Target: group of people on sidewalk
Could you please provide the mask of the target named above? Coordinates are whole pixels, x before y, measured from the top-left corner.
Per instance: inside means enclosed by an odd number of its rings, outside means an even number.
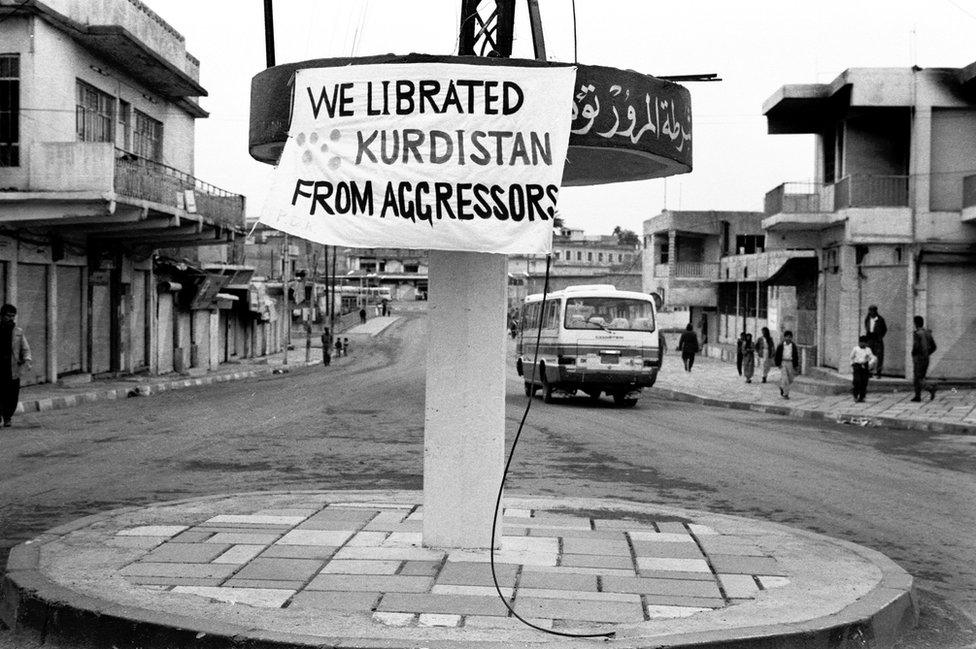
[[[884,338],[888,330],[885,320],[879,313],[876,305],[870,305],[865,320],[865,334],[859,337],[858,345],[851,351],[850,358],[852,369],[852,391],[855,402],[864,402],[871,374],[873,370],[877,378],[881,377],[884,360]],[[916,315],[913,319],[914,327],[911,354],[913,366],[913,380],[914,396],[911,401],[920,403],[923,390],[929,393],[931,401],[935,399],[936,387],[926,379],[930,358],[937,348],[932,332],[924,326],[924,317]]]
[[[800,355],[791,330],[784,331],[782,341],[776,346],[768,327],[762,327],[760,338],[754,342],[752,333],[743,330],[736,344],[736,367],[739,375],[745,378],[746,383],[751,383],[758,367],[761,371],[761,382],[766,383],[770,371],[774,366],[780,369],[780,394],[785,399],[789,399],[791,386],[800,367]],[[873,371],[880,378],[884,360],[884,338],[887,332],[887,326],[876,305],[870,305],[864,322],[865,332],[850,353],[850,360],[852,368],[852,392],[855,402],[864,402],[870,377]],[[935,398],[936,388],[926,378],[930,357],[936,350],[937,346],[930,330],[924,327],[924,317],[915,316],[912,351],[914,396],[912,402],[920,402],[922,390],[928,390],[931,399]],[[690,322],[679,339],[678,348],[681,354],[685,371],[692,372],[695,356],[702,350],[693,326]]]
[[[336,358],[349,355],[350,350],[349,338],[340,338],[336,336],[333,342],[333,336],[329,327],[325,327],[321,335],[322,348],[323,352],[323,363],[326,367],[331,363],[333,349]]]
[[[789,330],[784,332],[782,341],[776,346],[768,327],[762,327],[760,339],[754,343],[752,334],[743,331],[737,343],[736,364],[738,374],[745,377],[747,383],[751,383],[757,367],[757,359],[762,372],[761,381],[766,384],[771,367],[780,368],[780,393],[783,398],[789,399],[790,388],[799,369],[799,350],[793,340],[793,332]],[[681,353],[685,371],[692,372],[695,356],[701,351],[697,336],[690,322],[679,339],[678,349]]]

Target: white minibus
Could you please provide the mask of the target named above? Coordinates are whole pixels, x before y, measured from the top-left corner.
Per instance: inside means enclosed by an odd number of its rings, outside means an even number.
[[[642,389],[654,385],[662,362],[663,352],[655,322],[655,303],[652,296],[636,292],[620,291],[611,285],[578,285],[548,294],[543,304],[542,294],[529,295],[525,300],[522,309],[517,346],[516,370],[524,380],[526,396],[531,396],[541,388],[545,402],[551,402],[554,393],[574,394],[579,390],[595,401],[604,393],[613,397],[616,404],[626,407],[635,405]],[[537,366],[533,368],[540,318],[542,323]]]

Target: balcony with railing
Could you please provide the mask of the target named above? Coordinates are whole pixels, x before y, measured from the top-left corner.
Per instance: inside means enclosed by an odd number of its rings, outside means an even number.
[[[176,208],[184,208],[186,204],[186,191],[192,191],[197,213],[221,226],[238,229],[244,229],[244,197],[213,186],[186,173],[159,163],[120,151],[115,161],[114,188],[117,195],[139,199]]]
[[[718,279],[719,263],[703,262],[684,262],[680,261],[675,264],[674,277],[680,279],[695,279],[714,280]]]
[[[243,196],[223,190],[176,169],[115,149],[111,143],[75,142],[37,143],[30,148],[28,172],[15,191],[0,192],[0,199],[6,203],[33,203],[50,214],[46,219],[55,227],[61,224],[74,227],[98,223],[101,229],[117,226],[124,229],[127,223],[138,220],[150,220],[162,224],[168,221],[178,226],[181,220],[185,231],[196,220],[199,230],[224,231],[229,237],[245,231],[244,215],[245,201]],[[8,223],[18,222],[21,212],[9,212],[3,220]],[[69,201],[73,209],[65,210],[55,207]]]
[[[789,230],[816,229],[844,219],[838,212],[853,208],[896,208],[909,206],[909,176],[899,175],[849,175],[831,184],[822,185],[808,182],[786,182],[766,194],[764,208],[766,216],[763,222],[763,228]]]
[[[904,175],[881,176],[853,175],[844,177],[834,185],[834,211],[849,208],[888,207],[909,207],[909,177]]]
[[[962,220],[966,222],[976,222],[976,174],[963,177],[962,190],[963,195],[962,202]]]

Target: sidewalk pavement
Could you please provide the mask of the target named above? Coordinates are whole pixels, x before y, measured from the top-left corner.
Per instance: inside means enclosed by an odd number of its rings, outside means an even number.
[[[306,362],[306,336],[300,328],[293,328],[292,347],[287,353],[287,363],[285,363],[285,352],[223,364],[216,369],[199,375],[186,375],[174,374],[156,376],[142,375],[96,380],[85,383],[59,385],[50,383],[27,386],[21,389],[17,413],[22,414],[77,406],[96,401],[122,399],[132,396],[148,396],[162,391],[179,389],[282,372],[290,368],[320,365],[322,361],[320,330],[314,331],[310,337],[311,347],[310,360]],[[374,317],[365,323],[350,327],[340,332],[339,336],[361,341],[378,335],[399,320],[399,316]],[[331,365],[342,365],[350,361],[350,356],[332,356]]]
[[[493,587],[488,550],[433,549],[422,544],[423,510],[419,491],[307,491],[221,495],[104,512],[51,530],[11,551],[0,601],[0,619],[15,630],[69,640],[83,638],[93,646],[202,647],[423,647],[490,649],[515,646],[593,647],[593,641],[554,636],[529,628],[513,617]],[[507,496],[495,561],[498,584],[509,606],[538,627],[564,633],[614,633],[608,644],[621,647],[686,647],[735,648],[889,646],[917,619],[912,577],[882,554],[857,545],[763,521],[663,506],[590,499],[561,500]]]
[[[928,393],[924,393],[922,402],[912,402],[913,391],[872,392],[870,382],[865,403],[855,403],[850,393],[842,395],[815,395],[791,391],[789,401],[779,395],[780,371],[773,367],[765,384],[761,383],[761,372],[758,368],[751,385],[738,375],[733,364],[701,356],[696,357],[692,372],[684,371],[680,355],[673,353],[667,355],[652,394],[714,406],[736,408],[804,418],[822,419],[864,426],[881,426],[904,429],[976,435],[976,390],[969,388],[949,388],[937,392],[935,399],[930,401]]]
[[[21,389],[17,413],[20,414],[72,407],[96,401],[122,399],[132,396],[148,396],[162,391],[179,389],[282,372],[290,368],[303,367],[321,364],[321,350],[313,351],[312,360],[306,363],[304,341],[293,340],[294,349],[288,351],[288,364],[284,363],[285,353],[281,352],[262,357],[222,364],[215,370],[196,376],[174,374],[151,376],[133,376],[110,379],[99,379],[84,383],[62,386],[50,383],[27,386]],[[333,364],[342,364],[346,358],[333,359]]]

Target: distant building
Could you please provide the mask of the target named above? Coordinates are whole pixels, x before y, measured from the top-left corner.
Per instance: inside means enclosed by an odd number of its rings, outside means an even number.
[[[560,228],[553,235],[553,251],[550,272],[549,291],[556,291],[570,285],[602,283],[615,285],[620,290],[641,291],[641,255],[639,239],[634,243],[621,243],[616,235],[586,235],[582,229]],[[544,285],[546,262],[544,255],[508,255],[509,301],[512,308],[520,304],[527,294],[541,293]]]
[[[347,264],[344,273],[338,275],[347,286],[388,287],[393,299],[407,301],[426,299],[428,290],[428,254],[426,250],[378,248],[374,249],[346,249]]]
[[[828,84],[790,85],[782,87],[763,104],[770,134],[815,134],[817,147],[812,182],[786,182],[768,192],[765,199],[766,255],[792,255],[784,272],[813,290],[798,293],[797,327],[813,326],[818,364],[849,373],[847,354],[859,338],[868,306],[875,304],[887,322],[885,374],[911,376],[912,317],[922,315],[939,344],[928,373],[943,378],[976,377],[976,225],[976,62],[965,68],[849,69]]]

